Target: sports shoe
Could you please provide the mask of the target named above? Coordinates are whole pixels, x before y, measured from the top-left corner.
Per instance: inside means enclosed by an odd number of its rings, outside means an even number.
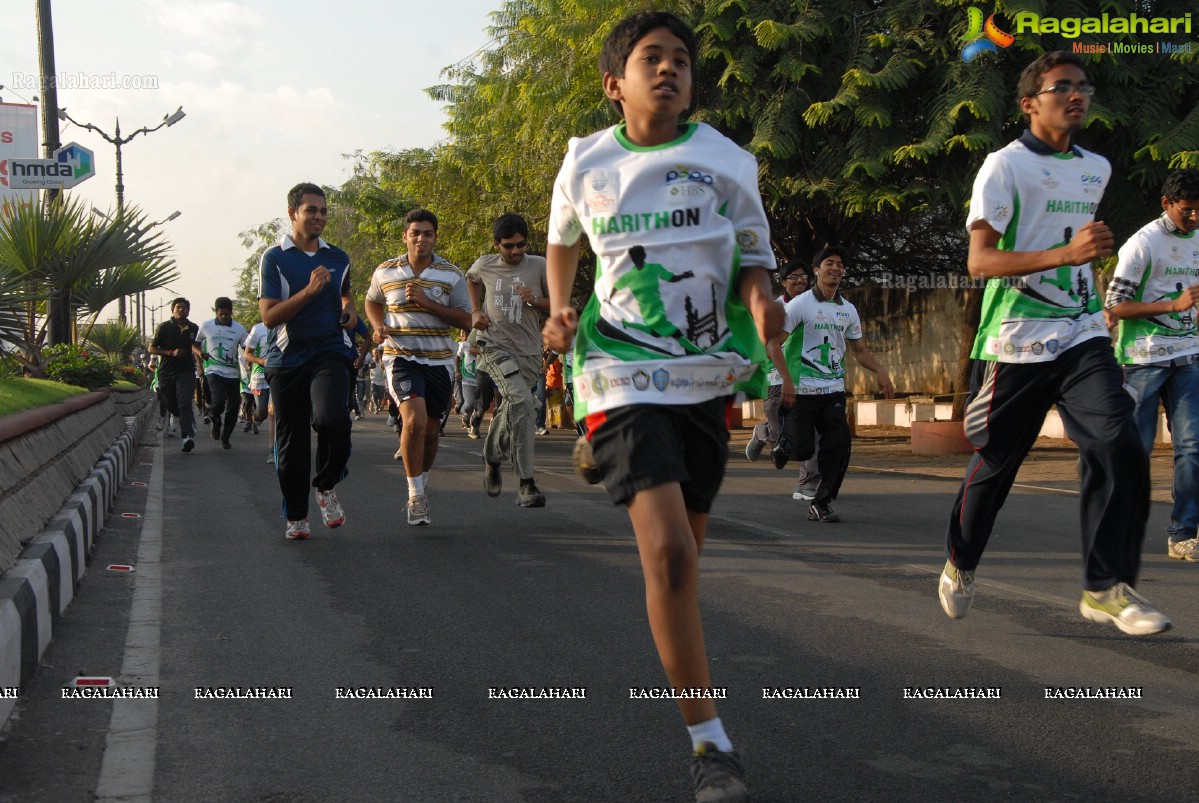
[[[211,430],[212,438],[219,441],[221,438],[221,420],[218,418],[211,422]]]
[[[750,462],[756,462],[760,457],[765,445],[765,442],[757,439],[752,435],[745,449],[745,455]]]
[[[1199,538],[1193,537],[1189,539],[1168,542],[1168,554],[1171,559],[1181,560],[1191,562],[1199,562]]]
[[[488,496],[493,497],[499,496],[502,490],[502,478],[500,470],[500,464],[496,464],[488,462],[484,458],[485,466],[485,472],[483,482],[484,489]]]
[[[252,423],[251,425],[251,429],[252,433],[256,435],[259,434],[259,429],[257,423]]]
[[[975,591],[974,571],[964,571],[960,570],[947,560],[939,581],[938,594],[943,609],[950,618],[958,619],[965,616],[970,608]]]
[[[321,512],[323,521],[326,527],[333,528],[341,526],[346,520],[334,489],[324,491],[316,490],[316,496]]]
[[[467,434],[470,439],[476,439],[476,440],[480,438],[480,433],[478,425],[472,425],[468,430]]]
[[[599,483],[602,478],[595,460],[591,445],[586,436],[580,436],[575,443],[572,456],[576,471],[585,482],[592,485]]]
[[[835,513],[829,505],[825,504],[814,503],[809,507],[808,520],[829,523],[839,522],[839,515]]]
[[[203,422],[206,426],[207,425],[211,424],[211,417],[207,414],[206,413],[203,417]]]
[[[774,448],[771,453],[771,458],[775,468],[781,470],[785,467],[790,458],[780,441]]]
[[[266,462],[269,464],[275,464],[275,459],[274,448],[268,448],[268,456]]]
[[[402,448],[398,448],[393,456],[393,460],[400,461],[403,459]]]
[[[243,426],[242,433],[248,433],[251,429],[251,423],[248,421],[246,421]]]
[[[540,507],[544,507],[546,503],[546,498],[538,489],[533,479],[521,480],[516,505],[527,508]]]
[[[1125,583],[1120,583],[1102,592],[1094,592],[1084,591],[1079,606],[1080,612],[1085,619],[1097,622],[1111,622],[1125,633],[1133,635],[1150,635],[1168,630],[1171,626],[1171,621]]]
[[[307,518],[296,521],[288,521],[285,533],[285,538],[289,540],[306,540],[310,538],[310,529]]]
[[[164,418],[160,417],[156,425],[156,430],[161,432],[164,428],[165,424]]]
[[[690,770],[694,784],[696,803],[748,803],[750,797],[748,789],[744,781],[744,769],[739,755],[736,751],[726,752],[719,751],[712,742],[703,742],[690,759]]]
[[[803,483],[797,483],[792,494],[792,498],[795,500],[806,501],[811,501],[815,499],[816,490],[814,489],[804,487]]]
[[[408,524],[412,526],[427,525],[431,523],[429,512],[428,498],[425,494],[409,497],[407,508],[407,518]]]
[[[535,429],[535,434],[539,436],[548,434],[549,430],[543,426],[544,427],[539,427]]]
[[[183,439],[181,452],[186,453],[190,453],[194,448],[194,439],[190,437],[184,437]]]
[[[222,439],[220,443],[222,449],[227,450],[231,449],[231,442],[227,439]]]

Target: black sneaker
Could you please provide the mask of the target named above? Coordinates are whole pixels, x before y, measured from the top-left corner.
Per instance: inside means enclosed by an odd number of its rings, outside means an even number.
[[[218,418],[211,423],[211,430],[212,438],[219,441],[221,438],[221,420]]]
[[[535,507],[544,507],[546,503],[546,498],[538,489],[533,479],[521,480],[516,504],[522,507],[532,508]]]
[[[690,769],[694,784],[696,803],[748,803],[750,796],[744,780],[745,773],[740,757],[736,751],[726,753],[718,750],[712,742],[703,742],[695,752],[690,762]]]
[[[832,509],[829,505],[825,504],[814,503],[809,507],[808,520],[828,523],[839,522],[839,517]]]
[[[183,439],[181,452],[185,453],[189,453],[193,450],[194,446],[194,442],[193,438],[189,437],[184,437]]]
[[[226,439],[221,439],[221,448],[227,450],[231,449],[231,444],[230,440]]]
[[[771,458],[775,468],[781,470],[785,467],[789,459],[790,458],[781,444],[777,444],[771,453]]]
[[[502,479],[500,469],[500,465],[491,463],[485,460],[485,473],[483,483],[485,491],[489,497],[495,497],[499,496],[502,490]]]

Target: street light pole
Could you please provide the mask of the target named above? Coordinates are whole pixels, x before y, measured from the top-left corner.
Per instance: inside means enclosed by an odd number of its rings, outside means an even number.
[[[109,135],[101,129],[89,123],[80,123],[69,116],[65,108],[58,109],[57,115],[60,120],[68,121],[81,128],[97,133],[106,141],[116,146],[116,185],[117,215],[118,219],[123,218],[124,206],[124,196],[122,147],[140,134],[148,134],[167,126],[172,126],[186,116],[180,106],[175,112],[164,116],[162,122],[152,128],[142,127],[126,137],[121,137],[120,132],[119,117],[117,118],[113,135]],[[123,326],[126,322],[126,307],[125,296],[118,298],[118,319]]]

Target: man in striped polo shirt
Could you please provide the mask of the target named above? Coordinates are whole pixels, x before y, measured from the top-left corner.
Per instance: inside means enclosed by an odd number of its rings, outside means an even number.
[[[433,252],[437,241],[437,217],[429,210],[415,209],[406,214],[404,236],[407,252],[376,267],[365,301],[365,312],[373,328],[375,342],[382,345],[388,391],[399,407],[402,425],[400,444],[409,490],[407,514],[409,525],[430,524],[429,507],[425,486],[438,449],[440,419],[449,405],[456,345],[451,335],[451,328],[470,329],[470,305],[461,270]]]

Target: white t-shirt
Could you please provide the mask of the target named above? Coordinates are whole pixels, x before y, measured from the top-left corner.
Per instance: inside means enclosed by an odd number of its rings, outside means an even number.
[[[857,309],[839,294],[832,301],[817,297],[816,290],[808,290],[786,303],[784,330],[790,334],[783,345],[784,357],[795,382],[797,395],[809,395],[845,392],[845,377],[846,340],[859,340],[863,335]]]
[[[239,379],[238,355],[247,337],[247,333],[243,325],[233,319],[228,326],[222,325],[215,318],[201,322],[196,338],[196,342],[200,349],[209,355],[203,361],[204,374],[231,379]]]
[[[981,220],[1001,234],[998,249],[1008,251],[1037,251],[1064,246],[1083,225],[1093,220],[1112,170],[1106,158],[1077,147],[1069,153],[1039,153],[1027,143],[1039,144],[1028,135],[988,155],[974,182],[967,227]],[[990,280],[985,291],[980,324],[971,357],[1010,363],[1049,362],[1066,349],[1091,339],[1108,336],[1091,268],[1089,264],[1049,269],[1025,276]]]
[[[581,315],[575,350],[575,399],[579,416],[634,403],[696,403],[734,393],[734,384],[766,369],[760,340],[735,290],[735,277],[742,266],[774,267],[767,220],[762,205],[755,158],[708,125],[691,123],[680,138],[659,147],[640,147],[628,141],[621,125],[572,140],[555,183],[550,213],[548,240],[551,245],[574,245],[585,233],[597,257],[595,291]]]
[[[268,347],[268,338],[270,330],[264,323],[258,322],[251,329],[243,347],[248,349],[256,356],[265,359],[266,352]],[[265,374],[264,366],[252,362],[249,385],[252,390],[266,390],[269,386]]]
[[[1148,303],[1176,299],[1183,290],[1199,282],[1199,236],[1194,232],[1182,234],[1163,215],[1135,232],[1119,251],[1119,259],[1105,303],[1109,307],[1126,300]],[[1117,339],[1116,354],[1121,364],[1151,364],[1199,353],[1199,332],[1196,327],[1195,308],[1182,313],[1170,312],[1147,318],[1121,320]]]

